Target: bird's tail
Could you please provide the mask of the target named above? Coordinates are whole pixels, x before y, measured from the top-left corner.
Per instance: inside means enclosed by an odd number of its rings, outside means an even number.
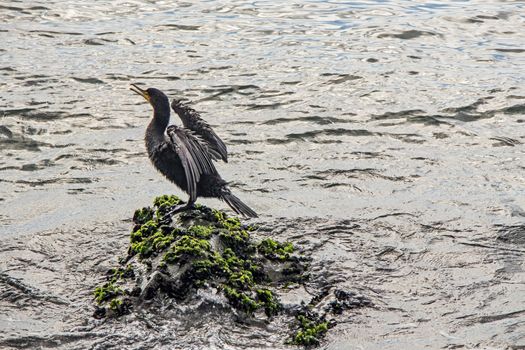
[[[238,198],[230,192],[228,191],[221,196],[221,199],[225,201],[231,208],[234,211],[238,214],[242,215],[245,217],[250,217],[255,218],[259,216],[249,207]]]

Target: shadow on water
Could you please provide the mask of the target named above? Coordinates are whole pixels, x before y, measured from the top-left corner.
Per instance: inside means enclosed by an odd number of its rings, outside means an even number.
[[[184,306],[164,300],[116,321],[93,320],[92,289],[127,246],[130,214],[159,194],[176,191],[149,166],[142,139],[151,109],[128,90],[129,82],[158,87],[172,96],[190,101],[230,147],[229,164],[217,166],[236,192],[260,214],[261,234],[291,241],[313,257],[311,285],[295,293],[311,298],[312,291],[335,286],[367,295],[376,306],[343,314],[322,345],[325,349],[474,348],[524,348],[524,218],[523,153],[525,116],[522,36],[521,3],[484,2],[424,4],[402,1],[343,3],[320,1],[284,4],[237,2],[170,3],[141,1],[87,4],[75,1],[36,1],[32,5],[16,2],[0,5],[0,91],[0,348],[52,348],[281,349],[289,326],[279,317],[271,323],[245,322],[210,295],[200,295]],[[209,206],[224,208],[223,203],[210,201]]]

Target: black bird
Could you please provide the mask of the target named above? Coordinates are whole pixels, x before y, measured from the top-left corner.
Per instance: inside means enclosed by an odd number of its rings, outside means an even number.
[[[197,197],[209,197],[218,198],[224,201],[238,214],[248,217],[257,217],[256,213],[238,198],[232,194],[225,181],[221,178],[212,162],[214,154],[210,149],[208,144],[190,130],[173,125],[168,126],[170,119],[170,106],[168,98],[162,91],[154,88],[142,89],[133,84],[131,90],[145,98],[152,106],[154,111],[153,118],[146,129],[145,140],[148,155],[154,166],[168,179],[188,194],[190,198],[185,206],[178,206],[170,210],[170,214],[193,207]]]
[[[204,121],[196,111],[187,105],[182,103],[182,101],[174,99],[171,104],[173,110],[180,118],[185,128],[191,130],[207,143],[210,152],[215,160],[221,159],[225,162],[227,162],[227,147],[206,121]]]

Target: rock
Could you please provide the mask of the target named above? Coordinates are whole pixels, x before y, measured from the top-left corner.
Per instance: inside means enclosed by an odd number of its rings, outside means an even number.
[[[293,245],[288,242],[281,243],[269,238],[259,242],[252,240],[249,232],[255,230],[255,227],[243,225],[238,218],[228,216],[222,212],[198,205],[196,209],[178,213],[165,220],[161,220],[170,207],[182,203],[176,196],[162,196],[155,199],[153,207],[142,208],[136,211],[133,217],[134,226],[131,234],[127,257],[121,262],[121,266],[111,270],[108,274],[106,283],[96,289],[95,295],[98,305],[97,316],[106,315],[101,309],[115,310],[115,316],[130,311],[133,306],[152,299],[160,292],[182,302],[188,295],[200,288],[215,288],[221,291],[232,306],[249,314],[262,309],[269,318],[280,310],[279,300],[270,287],[293,281],[301,280],[304,272],[306,259],[297,254]],[[129,308],[118,308],[125,298]]]
[[[165,195],[156,198],[152,207],[147,207],[135,211],[127,256],[119,261],[119,266],[108,271],[105,282],[94,290],[96,305],[95,318],[118,317],[133,312],[133,308],[150,303],[156,299],[168,297],[179,303],[184,303],[193,298],[202,298],[208,295],[221,295],[226,305],[252,319],[263,317],[269,320],[278,313],[284,313],[294,317],[294,334],[291,338],[291,343],[316,346],[332,324],[326,320],[327,313],[340,313],[358,303],[359,297],[347,292],[335,291],[335,300],[319,303],[328,293],[321,294],[306,306],[297,300],[295,305],[288,299],[284,309],[277,291],[295,283],[304,290],[301,284],[308,279],[307,269],[309,260],[300,254],[291,242],[279,242],[269,238],[256,242],[250,234],[257,227],[243,224],[238,218],[229,216],[223,212],[200,205],[194,209],[181,212],[169,217],[165,217],[170,207],[183,203],[178,197]],[[316,305],[326,305],[324,312],[314,310]]]

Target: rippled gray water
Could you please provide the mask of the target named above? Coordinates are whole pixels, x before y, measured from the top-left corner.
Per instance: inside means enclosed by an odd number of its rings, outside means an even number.
[[[462,1],[435,3],[411,1],[344,2],[340,1],[265,2],[229,1],[181,2],[175,5],[165,1],[2,1],[0,9],[0,347],[81,349],[85,348],[248,349],[287,348],[281,342],[288,330],[279,319],[269,325],[240,325],[220,312],[207,310],[195,318],[195,311],[167,308],[136,315],[124,321],[97,323],[92,318],[92,289],[118,254],[125,254],[132,210],[149,204],[154,195],[178,192],[152,169],[143,149],[143,131],[151,114],[149,106],[128,90],[130,82],[157,87],[171,96],[189,99],[229,145],[231,162],[218,168],[242,199],[261,214],[261,225],[279,228],[271,234],[302,246],[314,258],[312,286],[327,283],[366,294],[376,306],[345,314],[323,344],[326,349],[475,348],[525,348],[525,164],[523,160],[525,136],[525,3]],[[203,203],[225,209],[225,204],[210,200]]]

